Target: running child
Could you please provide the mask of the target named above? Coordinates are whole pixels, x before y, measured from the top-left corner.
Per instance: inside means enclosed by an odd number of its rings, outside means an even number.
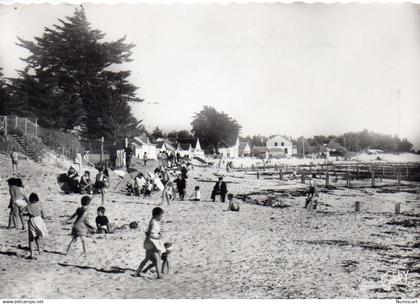
[[[97,229],[89,223],[88,214],[87,210],[89,205],[91,201],[91,197],[87,196],[83,196],[81,199],[81,203],[82,207],[79,207],[73,215],[69,219],[67,222],[68,223],[75,218],[77,218],[73,224],[72,233],[72,239],[69,244],[66,252],[66,256],[68,254],[73,243],[80,237],[83,248],[84,255],[86,256],[86,252],[85,239],[86,236],[89,231],[93,232]]]
[[[102,204],[103,205],[105,201],[105,194],[108,182],[108,178],[106,174],[105,170],[106,169],[102,166],[98,168],[98,173],[96,176],[96,178],[95,187],[100,194],[101,194],[101,198]]]

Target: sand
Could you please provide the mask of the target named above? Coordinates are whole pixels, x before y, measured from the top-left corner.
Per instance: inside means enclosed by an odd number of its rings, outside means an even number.
[[[157,192],[145,199],[112,192],[108,193],[105,205],[110,221],[120,225],[135,221],[139,221],[139,229],[119,231],[108,235],[93,235],[87,238],[88,257],[83,257],[80,241],[68,256],[62,255],[70,239],[71,225],[65,224],[66,217],[72,214],[80,204],[80,195],[66,195],[59,193],[55,178],[62,170],[52,166],[39,166],[29,162],[22,162],[22,172],[27,191],[38,193],[50,218],[45,221],[51,235],[44,241],[44,252],[34,260],[27,260],[27,231],[6,229],[8,216],[8,198],[6,179],[12,174],[8,159],[0,155],[1,180],[0,193],[2,212],[0,216],[0,298],[399,298],[420,297],[419,241],[416,236],[419,231],[420,208],[419,197],[417,193],[381,193],[375,189],[345,189],[341,187],[321,194],[322,204],[316,213],[303,209],[304,197],[275,194],[274,198],[286,208],[278,208],[242,203],[240,212],[226,212],[227,203],[204,201],[200,202],[178,201],[163,206],[165,212],[162,224],[164,240],[172,242],[175,248],[171,255],[172,273],[161,280],[156,280],[154,272],[139,278],[131,277],[144,255],[142,244],[152,209],[161,201]],[[255,176],[235,172],[226,176],[229,191],[238,194],[245,194],[263,189],[302,189],[306,187],[297,181],[257,180]],[[200,185],[203,199],[208,199],[217,174],[227,173],[221,170],[196,167],[189,177],[187,190],[190,194],[194,186]],[[382,283],[396,277],[398,271],[408,271],[407,281],[393,282],[390,290],[385,289]],[[90,207],[91,219],[93,223],[100,200],[97,196]],[[394,202],[401,202],[402,215],[394,215]],[[414,226],[388,224],[404,220],[415,222]],[[354,213],[355,200],[362,201],[362,212]],[[265,195],[255,194],[252,198],[260,201]],[[113,186],[119,178],[113,176]]]

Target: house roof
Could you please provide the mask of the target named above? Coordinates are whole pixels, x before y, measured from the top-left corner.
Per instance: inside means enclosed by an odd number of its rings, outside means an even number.
[[[346,149],[337,142],[333,140],[330,140],[329,144],[328,142],[327,148],[334,150],[339,150],[346,151]]]
[[[252,149],[252,153],[264,153],[268,152],[268,148],[265,146],[254,146]]]
[[[135,138],[130,141],[130,144],[145,145],[152,145],[154,144],[150,143],[149,138],[145,136],[139,136],[137,137],[133,137]]]
[[[289,138],[283,135],[277,134],[273,135],[272,135],[268,137],[269,140],[273,139],[273,138],[278,136],[288,141],[290,141]]]

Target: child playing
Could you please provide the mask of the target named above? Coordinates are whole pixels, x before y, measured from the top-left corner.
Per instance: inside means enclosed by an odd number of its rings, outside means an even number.
[[[97,228],[97,233],[104,234],[109,232],[109,221],[107,217],[105,215],[105,207],[102,206],[97,208],[97,216],[95,220]]]
[[[192,194],[191,195],[189,198],[190,201],[194,201],[196,202],[200,201],[201,197],[200,188],[201,187],[197,186],[194,189],[194,193]]]
[[[161,267],[161,255],[166,251],[164,246],[161,240],[162,236],[160,229],[160,222],[163,216],[163,210],[159,207],[155,207],[152,212],[152,218],[149,223],[148,230],[146,233],[146,238],[144,242],[144,248],[146,251],[145,257],[139,266],[137,270],[133,276],[139,276],[142,270],[147,263],[151,261],[156,268],[157,274],[157,278],[160,279],[162,278]]]
[[[237,201],[233,200],[234,196],[232,193],[229,193],[227,196],[229,201],[229,205],[227,211],[239,211],[239,205]]]
[[[80,185],[81,194],[92,194],[92,189],[93,187],[92,182],[90,177],[90,173],[89,171],[85,171],[83,176],[81,177],[79,187]]]
[[[16,168],[16,173],[20,174],[19,173],[18,164],[19,156],[17,150],[16,152],[16,148],[13,148],[12,153],[10,154],[12,162],[12,169],[13,175],[15,172],[15,166]]]
[[[169,274],[170,270],[169,258],[169,254],[173,251],[173,248],[171,243],[165,243],[164,246],[166,251],[161,255],[162,265],[162,273],[164,273]],[[153,263],[152,263],[143,270],[142,273],[147,273],[147,271],[154,267]]]
[[[163,204],[165,199],[167,200],[167,204],[169,205],[170,204],[170,200],[174,200],[175,198],[175,193],[174,186],[172,182],[168,182],[165,186],[165,187],[162,193],[162,200],[161,204]]]
[[[105,173],[105,168],[101,166],[98,170],[98,175],[97,173],[96,178],[95,187],[101,195],[102,206],[104,204],[105,200],[105,192],[107,187],[108,179]]]
[[[81,203],[82,207],[79,207],[73,215],[68,219],[67,223],[73,219],[76,218],[76,219],[73,225],[72,232],[72,239],[69,244],[67,250],[66,255],[68,254],[72,244],[76,241],[79,236],[82,243],[84,255],[86,256],[85,239],[84,239],[88,231],[95,231],[95,227],[94,227],[89,223],[87,210],[89,205],[91,201],[91,197],[87,196],[83,196],[81,199]]]
[[[31,193],[29,197],[29,205],[27,206],[27,210],[29,215],[28,226],[28,233],[30,254],[26,259],[34,259],[33,254],[33,242],[35,241],[37,248],[39,254],[41,254],[40,239],[48,236],[48,232],[44,223],[43,218],[45,218],[45,215],[43,211],[42,205],[39,201],[38,195],[35,193]]]

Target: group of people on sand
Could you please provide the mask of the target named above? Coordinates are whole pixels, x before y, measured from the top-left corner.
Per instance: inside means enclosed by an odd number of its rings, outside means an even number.
[[[61,177],[60,183],[61,181],[63,184],[62,188],[66,194],[72,193],[89,194],[100,194],[102,198],[102,205],[105,201],[105,194],[106,190],[109,186],[109,175],[108,170],[105,166],[101,166],[97,167],[98,173],[93,181],[91,177],[90,171],[85,171],[83,175],[79,177],[79,174],[73,165],[71,165],[67,173]]]

